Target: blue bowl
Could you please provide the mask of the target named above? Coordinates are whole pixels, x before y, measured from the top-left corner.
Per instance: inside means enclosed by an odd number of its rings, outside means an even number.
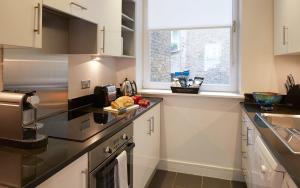
[[[282,95],[276,93],[268,92],[253,92],[252,94],[257,104],[258,104],[263,107],[271,107],[275,104],[276,104],[280,103],[282,99]]]

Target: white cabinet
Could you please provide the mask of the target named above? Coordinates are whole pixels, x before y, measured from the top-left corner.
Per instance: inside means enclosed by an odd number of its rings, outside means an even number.
[[[70,11],[70,1],[68,0],[43,0],[43,5],[47,7],[61,11],[65,13],[69,13]]]
[[[246,114],[246,113],[243,112],[242,115],[242,170],[246,183],[249,188],[253,187],[252,184],[253,180],[252,182],[253,177],[252,177],[254,169],[254,163],[255,163],[253,155],[254,153],[254,145],[255,135],[254,126],[251,121]]]
[[[36,187],[39,188],[56,188],[60,187],[71,188],[88,188],[88,154],[86,154],[81,157],[60,171],[38,186]]]
[[[42,0],[28,0],[24,1],[16,0],[1,0],[0,3],[0,46],[9,47],[16,46],[25,47],[42,48]]]
[[[281,187],[283,180],[284,170],[282,166],[278,163],[267,147],[263,141],[260,136],[257,136],[255,142],[255,148],[254,152],[251,157],[253,157],[255,162],[253,166],[252,179],[252,184],[254,188],[263,188],[261,187],[270,188],[281,188]]]
[[[299,37],[300,29],[299,23],[300,21],[300,14],[299,9],[300,5],[300,1],[296,0],[275,0],[274,3],[274,51],[275,55],[294,54],[299,54],[300,52],[300,35]]]
[[[122,0],[100,0],[99,13],[99,20],[98,25],[99,31],[98,36],[99,42],[98,46],[99,48],[98,50],[100,54],[104,55],[117,56],[121,56],[122,54],[122,43],[121,32],[122,4]]]
[[[49,8],[57,10],[73,16],[87,20],[92,22],[96,22],[95,16],[96,12],[95,8],[94,7],[98,5],[98,1],[96,0],[43,0],[43,5]]]
[[[98,24],[99,28],[98,41],[99,41],[98,46],[98,50],[99,54],[103,55],[112,56],[134,56],[135,51],[134,47],[135,39],[134,41],[135,34],[134,36],[135,20],[135,2],[131,0],[100,0],[100,5],[98,8],[98,12],[99,20]]]
[[[286,173],[285,173],[283,182],[281,188],[297,188],[296,184],[294,183],[290,176]]]
[[[134,141],[136,145],[133,152],[133,188],[144,188],[152,174],[153,174],[160,159],[160,103],[140,117],[134,121]]]
[[[274,157],[270,152],[265,144],[262,140],[260,134],[246,113],[243,110],[242,115],[242,171],[248,188],[260,188],[264,187],[280,188],[283,180],[284,169],[277,161]]]

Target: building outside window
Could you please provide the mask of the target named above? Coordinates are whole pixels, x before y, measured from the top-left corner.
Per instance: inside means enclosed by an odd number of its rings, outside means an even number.
[[[199,77],[204,77],[205,79],[202,90],[213,91],[228,91],[233,92],[237,91],[238,74],[237,53],[237,42],[238,34],[235,23],[237,13],[236,3],[232,0],[224,0],[229,2],[230,6],[226,5],[228,10],[223,13],[229,18],[222,20],[225,15],[220,15],[220,20],[217,18],[209,23],[203,23],[195,18],[192,24],[186,25],[187,23],[182,20],[182,24],[171,25],[168,21],[159,20],[160,25],[155,22],[160,12],[155,2],[160,0],[148,0],[147,6],[148,10],[146,25],[145,52],[144,79],[143,88],[162,89],[170,89],[171,78],[170,73],[186,71],[190,71],[190,78]],[[207,8],[215,9],[213,5],[217,5],[220,1],[214,0],[210,3],[206,1],[200,0],[188,0],[188,2],[193,3],[197,6],[207,6]],[[179,0],[163,0],[169,2],[174,9],[181,4],[183,9],[185,5]],[[181,16],[190,17],[189,12],[183,12]],[[177,12],[177,17],[180,17],[181,11]],[[166,12],[161,12],[162,16],[166,16]],[[192,15],[195,13],[191,10]],[[157,14],[154,16],[150,14]]]

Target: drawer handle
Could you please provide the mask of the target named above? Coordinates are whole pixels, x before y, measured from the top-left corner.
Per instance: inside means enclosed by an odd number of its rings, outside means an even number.
[[[87,10],[87,8],[75,2],[71,2],[70,4],[78,7],[82,9],[83,10]]]
[[[253,130],[247,127],[247,146],[251,145],[253,144],[249,143],[249,131],[251,131]]]
[[[147,134],[151,136],[152,130],[152,120],[151,119],[153,118],[151,118],[147,120],[149,124],[148,130],[149,129]]]
[[[154,116],[152,116],[150,120],[151,120],[151,130],[154,134]]]
[[[88,187],[88,180],[87,182],[88,176],[88,170],[82,170],[81,172],[82,178],[83,182],[82,180],[83,184],[83,187]]]
[[[103,42],[102,47],[101,49],[103,54],[105,53],[105,40],[106,36],[105,38],[106,33],[106,29],[104,25],[102,30],[101,30],[103,33],[102,38],[103,36],[102,40],[102,44]]]

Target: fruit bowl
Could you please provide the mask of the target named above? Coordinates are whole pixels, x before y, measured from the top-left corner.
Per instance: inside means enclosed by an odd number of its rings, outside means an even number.
[[[267,110],[273,110],[273,105],[276,104],[280,103],[280,102],[282,99],[282,95],[278,94],[279,93],[265,92],[253,92],[252,94],[256,102],[262,109]]]

